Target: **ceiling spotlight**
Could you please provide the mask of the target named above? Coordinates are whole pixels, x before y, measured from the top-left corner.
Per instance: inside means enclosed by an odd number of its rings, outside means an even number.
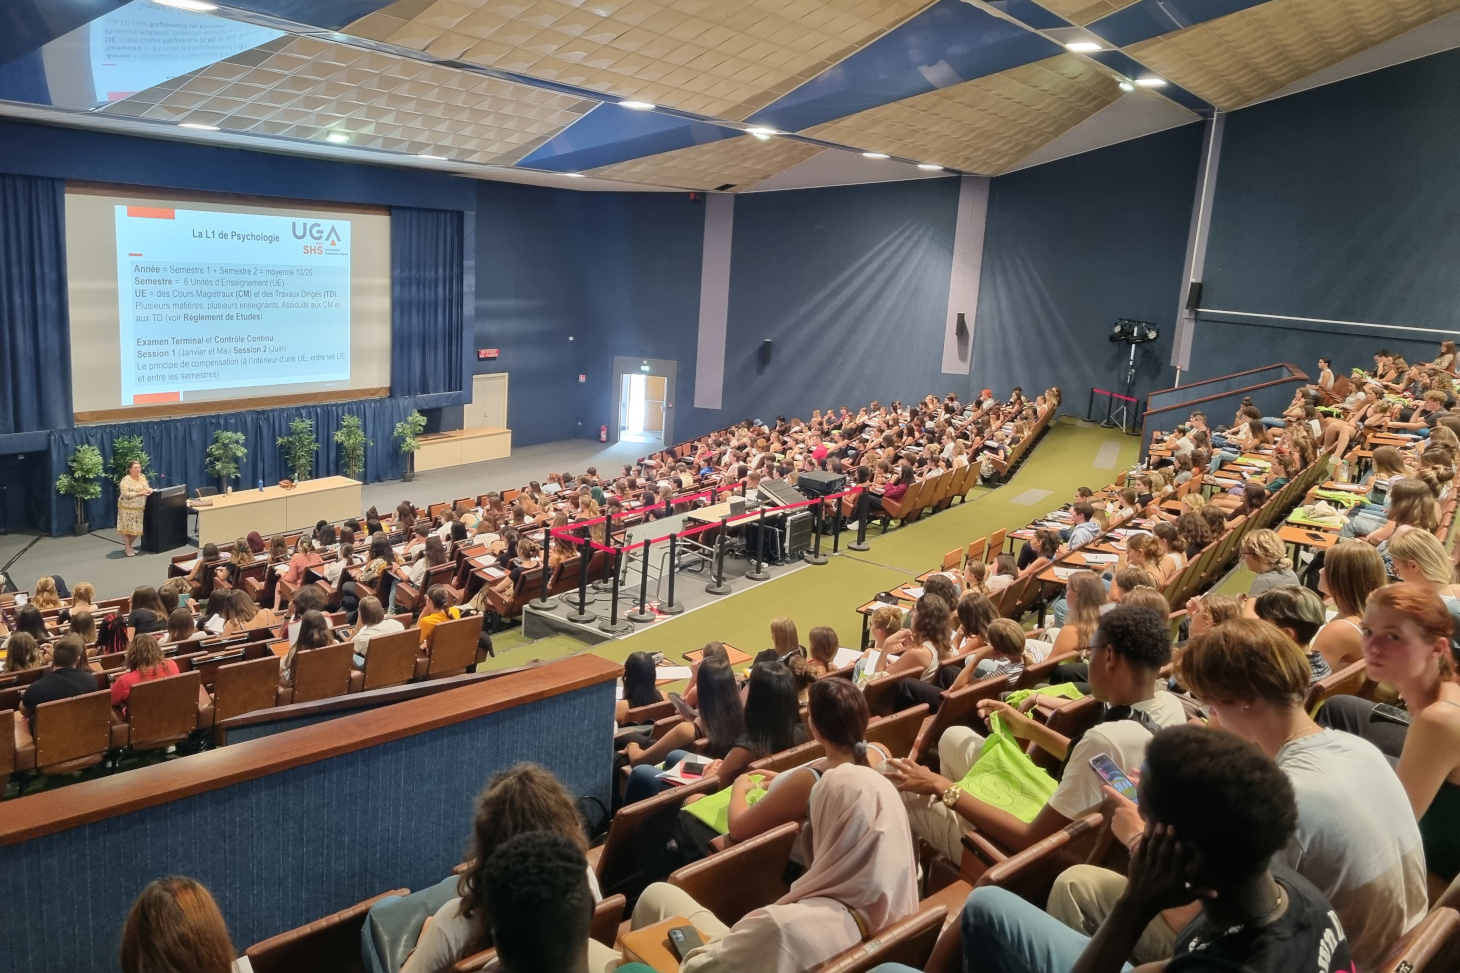
[[[644,111],[653,110],[656,106],[652,103],[633,100],[624,100],[617,103],[622,107],[633,110]]]
[[[179,123],[179,127],[207,131],[220,131],[217,126],[210,125],[199,123],[186,122]]]
[[[1145,77],[1136,80],[1136,84],[1147,87],[1161,87],[1167,84],[1167,80],[1157,77]]]
[[[929,171],[942,171],[944,167],[934,164],[920,163],[917,167],[922,170]]]
[[[1122,91],[1131,92],[1135,90],[1134,85],[1127,81],[1121,81],[1118,86]]]
[[[872,159],[888,159],[889,155],[885,153],[875,152],[863,152],[862,154],[865,158]]]
[[[1066,44],[1066,49],[1072,52],[1085,53],[1099,51],[1103,49],[1099,43],[1088,41],[1079,41]]]
[[[760,140],[766,140],[775,135],[780,134],[777,130],[758,127],[746,129],[747,134],[749,134]]]
[[[585,178],[584,174],[576,172],[568,172],[563,175],[572,178]]]
[[[216,4],[203,2],[201,0],[153,0],[159,4],[179,9],[196,12],[207,12],[217,10]]]
[[[350,142],[350,137],[347,133],[332,132],[327,135],[327,140],[332,143],[341,144]]]

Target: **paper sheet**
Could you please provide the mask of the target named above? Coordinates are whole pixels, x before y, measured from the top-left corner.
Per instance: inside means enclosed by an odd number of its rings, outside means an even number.
[[[691,678],[691,668],[684,666],[658,666],[656,670],[655,684],[662,684]]]
[[[835,668],[844,668],[853,664],[860,658],[861,653],[856,650],[845,648],[838,648],[837,652],[831,665]]]

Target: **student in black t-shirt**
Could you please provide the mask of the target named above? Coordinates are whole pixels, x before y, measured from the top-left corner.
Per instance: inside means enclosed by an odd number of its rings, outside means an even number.
[[[1127,887],[1093,937],[1088,938],[1013,893],[995,887],[977,888],[969,897],[962,914],[962,941],[966,973],[1038,970],[1080,973],[1115,973],[1123,967],[1146,927],[1164,911],[1200,901],[1202,910],[1177,935],[1173,958],[1163,965],[1167,973],[1240,969],[1249,973],[1285,973],[1296,970],[1330,973],[1353,970],[1347,939],[1335,914],[1318,889],[1293,871],[1269,863],[1297,831],[1297,807],[1291,783],[1275,762],[1255,746],[1225,731],[1183,724],[1157,733],[1149,745],[1139,785],[1139,813],[1126,802],[1113,819],[1112,831],[1132,847]]]
[[[68,634],[57,641],[52,648],[53,670],[30,685],[21,699],[23,713],[33,721],[36,707],[51,702],[98,691],[97,683],[93,673],[83,668],[85,656],[85,644],[79,635]]]

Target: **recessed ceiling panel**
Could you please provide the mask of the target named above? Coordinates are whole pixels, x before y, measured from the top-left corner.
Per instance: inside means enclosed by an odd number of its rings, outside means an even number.
[[[1121,94],[1116,81],[1108,72],[1073,54],[1065,54],[991,76],[886,105],[813,129],[808,135],[865,149],[983,174],[996,174],[1116,100]]]
[[[576,172],[742,135],[741,130],[694,121],[663,113],[631,110],[612,103],[599,103],[595,108],[576,122],[553,137],[520,161],[519,165],[562,172]]]
[[[1169,79],[1223,109],[1232,110],[1450,11],[1460,9],[1460,0],[1273,0],[1262,5],[1130,47],[1131,55]]]
[[[931,0],[604,0],[581,4],[554,0],[440,0],[425,6],[417,0],[401,0],[350,25],[347,32],[436,55],[705,115],[738,120],[816,76],[926,6]]]
[[[590,109],[594,103],[537,88],[306,37],[287,36],[110,105],[105,112],[186,124],[204,124],[231,131],[352,145],[411,154],[424,154],[465,162],[508,164],[520,159]]]
[[[1158,36],[1180,30],[1259,5],[1268,0],[1138,0],[1119,11],[1089,24],[1089,31],[1116,46],[1124,47]]]
[[[596,169],[590,175],[629,182],[637,182],[695,190],[743,191],[772,175],[787,169],[823,151],[821,147],[787,139],[774,138],[763,140],[750,136],[741,136],[734,139],[688,148]]]
[[[1039,5],[1077,25],[1084,26],[1139,1],[1137,0],[1038,0]]]

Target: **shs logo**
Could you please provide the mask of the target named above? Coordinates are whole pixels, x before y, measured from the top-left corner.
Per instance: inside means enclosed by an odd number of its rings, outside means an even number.
[[[337,227],[332,223],[308,222],[291,221],[291,232],[295,239],[317,241],[314,245],[306,243],[303,248],[305,253],[320,255],[324,253],[326,247],[336,247],[341,244],[342,239]]]

